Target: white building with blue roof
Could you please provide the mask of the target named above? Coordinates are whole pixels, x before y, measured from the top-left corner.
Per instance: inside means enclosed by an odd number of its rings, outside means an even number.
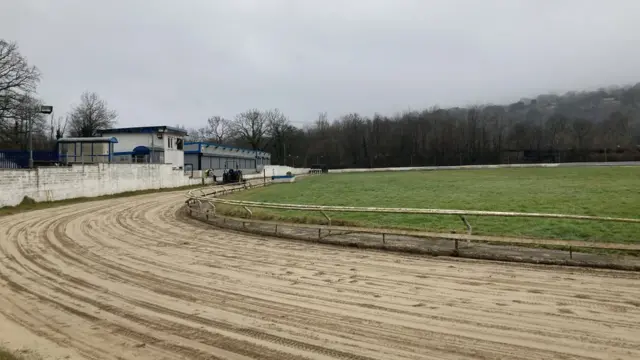
[[[112,163],[150,163],[171,164],[175,168],[184,169],[184,139],[188,132],[178,128],[167,126],[146,126],[144,127],[136,127],[105,129],[97,130],[101,137],[115,138],[116,142],[113,144]]]

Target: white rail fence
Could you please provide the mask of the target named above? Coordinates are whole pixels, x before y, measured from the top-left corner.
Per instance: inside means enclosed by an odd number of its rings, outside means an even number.
[[[315,205],[285,204],[226,199],[219,197],[234,192],[269,185],[270,182],[257,181],[240,185],[224,186],[218,186],[202,190],[198,189],[189,191],[187,195],[187,203],[198,205],[198,210],[206,215],[208,220],[209,215],[216,217],[216,203],[244,208],[249,218],[254,217],[251,208],[259,208],[281,210],[293,210],[315,212],[321,213],[327,221],[327,225],[293,224],[288,225],[307,228],[318,227],[320,237],[320,229],[330,230],[342,230],[382,234],[384,239],[385,234],[431,237],[440,237],[444,239],[455,240],[455,248],[458,249],[458,240],[474,240],[518,243],[556,245],[567,246],[571,252],[571,246],[580,247],[599,248],[629,250],[640,250],[640,244],[622,244],[582,241],[564,240],[528,239],[517,239],[500,237],[478,236],[471,237],[473,228],[466,216],[512,217],[529,218],[613,222],[635,224],[640,224],[640,219],[632,218],[579,215],[547,213],[532,213],[445,209],[405,208],[357,207]],[[440,234],[428,232],[341,226],[331,226],[330,212],[349,212],[391,214],[445,215],[458,216],[467,228],[467,236],[460,234]],[[275,222],[251,220],[260,223],[269,223],[277,225]]]

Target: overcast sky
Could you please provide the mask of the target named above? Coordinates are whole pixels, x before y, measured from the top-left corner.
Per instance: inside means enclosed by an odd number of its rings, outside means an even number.
[[[55,108],[56,115],[64,115],[84,90],[95,91],[119,112],[118,126],[183,124],[188,127],[201,126],[211,114],[229,117],[249,108],[280,108],[296,125],[314,120],[319,112],[326,111],[331,119],[348,112],[392,114],[399,111],[426,107],[511,102],[530,95],[640,82],[640,0],[629,0],[317,0],[1,0],[0,5],[0,37],[19,44],[21,52],[44,73],[38,94]]]

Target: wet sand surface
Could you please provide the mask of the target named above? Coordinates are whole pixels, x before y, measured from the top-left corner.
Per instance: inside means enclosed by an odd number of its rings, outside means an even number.
[[[30,348],[46,359],[497,359],[640,359],[640,273],[630,272],[507,263],[424,256],[332,246],[224,231],[182,215],[183,191],[116,199],[48,209],[0,218],[0,343],[11,349]]]

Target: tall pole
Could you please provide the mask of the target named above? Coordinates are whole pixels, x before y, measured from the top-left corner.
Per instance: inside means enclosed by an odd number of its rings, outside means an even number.
[[[34,161],[33,158],[33,139],[32,134],[33,118],[33,114],[29,114],[28,127],[29,128],[28,133],[28,141],[29,157],[29,161],[28,165],[30,169],[33,168]]]

